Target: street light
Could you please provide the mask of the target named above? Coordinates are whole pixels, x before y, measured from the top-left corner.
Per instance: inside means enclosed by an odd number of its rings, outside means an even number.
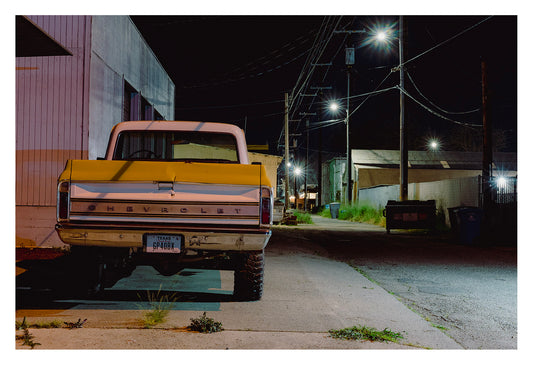
[[[331,102],[329,106],[329,109],[334,112],[336,112],[339,108],[339,106],[337,102]]]
[[[432,151],[437,151],[440,149],[440,145],[441,145],[439,140],[434,138],[428,140],[427,147]]]

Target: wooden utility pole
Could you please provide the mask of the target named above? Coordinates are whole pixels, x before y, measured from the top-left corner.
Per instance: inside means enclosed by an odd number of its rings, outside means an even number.
[[[285,93],[285,104],[284,113],[285,135],[285,210],[288,210],[289,206],[289,148],[289,112],[288,93]]]
[[[307,178],[309,171],[309,163],[308,158],[309,160],[309,119],[307,119],[306,122],[306,159],[304,173],[304,204],[304,211],[307,212],[308,194]]]
[[[483,202],[484,207],[491,203],[491,193],[489,181],[492,174],[492,162],[493,158],[492,147],[492,123],[490,115],[490,103],[488,87],[487,63],[482,59],[481,63],[482,83],[482,108],[483,130],[483,151],[482,174],[483,184],[482,182]]]
[[[408,200],[408,153],[405,123],[405,106],[403,89],[404,91],[404,67],[403,63],[404,49],[403,39],[404,35],[404,25],[403,16],[400,16],[399,23],[399,61],[400,83],[400,201],[404,201]]]

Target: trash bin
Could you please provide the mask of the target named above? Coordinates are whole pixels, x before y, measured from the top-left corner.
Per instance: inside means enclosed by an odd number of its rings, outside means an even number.
[[[436,207],[435,200],[422,201],[416,200],[397,201],[389,200],[382,214],[386,217],[386,229],[389,234],[391,229],[421,229],[432,230],[435,228],[436,216]]]
[[[452,226],[452,230],[454,230],[458,236],[460,244],[472,244],[476,238],[478,238],[481,234],[481,223],[483,215],[483,210],[475,207],[459,207],[452,210],[450,217],[450,221]]]
[[[340,203],[330,203],[330,208],[331,218],[334,219],[338,219],[339,215]]]

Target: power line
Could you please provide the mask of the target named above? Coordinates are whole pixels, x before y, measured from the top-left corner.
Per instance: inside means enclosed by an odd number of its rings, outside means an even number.
[[[471,30],[488,20],[492,18],[494,16],[489,16],[472,26],[464,30],[452,37],[442,42],[412,58],[408,60],[403,62],[403,64],[398,66],[398,67],[402,67],[408,63],[413,61],[434,50],[439,47],[445,44],[467,32]]]
[[[483,127],[483,125],[468,123],[458,121],[454,120],[442,115],[437,112],[426,106],[418,100],[416,99],[405,90],[406,89],[397,88],[401,90],[403,94],[407,96],[418,104],[423,108],[432,114],[439,117],[443,119],[465,127],[473,128],[474,127]]]
[[[195,110],[204,109],[225,109],[230,108],[243,107],[257,105],[263,105],[277,103],[282,103],[284,99],[279,99],[281,100],[276,100],[261,102],[242,104],[227,105],[215,106],[202,106],[192,107],[180,108],[176,108],[176,110],[183,111]]]
[[[349,114],[350,117],[357,111],[361,108],[364,103],[372,96],[374,95],[373,93],[385,82],[392,73],[394,71],[390,71],[380,83],[373,91],[373,92],[368,95],[353,111]],[[388,91],[388,90],[389,89],[385,90]]]
[[[461,112],[451,112],[441,108],[426,97],[420,90],[415,83],[409,72],[406,70],[409,79],[414,87],[421,96],[434,107],[438,109],[440,111],[447,114],[459,115],[462,114],[469,114],[480,111],[480,108],[478,108],[473,110]]]

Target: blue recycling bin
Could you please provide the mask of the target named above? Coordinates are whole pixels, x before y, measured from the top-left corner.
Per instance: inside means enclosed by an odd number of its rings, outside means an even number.
[[[334,219],[338,219],[339,215],[340,205],[340,203],[339,203],[333,202],[335,203],[330,203],[330,208],[331,218]]]
[[[483,210],[479,208],[471,207],[464,207],[456,210],[455,215],[456,213],[457,230],[459,237],[459,242],[462,244],[472,244],[481,234],[481,223],[483,216]]]

